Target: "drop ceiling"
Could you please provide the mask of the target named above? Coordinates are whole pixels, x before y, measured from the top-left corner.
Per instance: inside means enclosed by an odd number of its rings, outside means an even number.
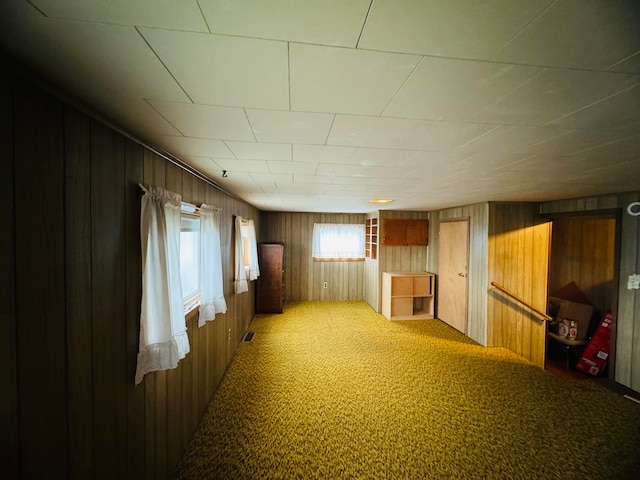
[[[366,212],[377,210],[369,199],[394,198],[386,209],[429,210],[488,201],[541,201],[640,190],[640,3],[634,1],[570,0],[253,0],[140,0],[133,2],[106,0],[3,0],[0,6],[0,45],[2,50],[102,114],[121,129],[190,166],[231,193],[265,211]]]

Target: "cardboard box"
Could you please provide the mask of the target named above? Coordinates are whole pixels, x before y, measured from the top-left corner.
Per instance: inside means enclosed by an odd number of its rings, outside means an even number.
[[[594,306],[563,300],[558,298],[550,297],[550,302],[552,305],[557,302],[557,319],[561,324],[564,320],[568,323],[575,321],[578,326],[578,331],[575,340],[584,340],[588,330],[594,310]]]

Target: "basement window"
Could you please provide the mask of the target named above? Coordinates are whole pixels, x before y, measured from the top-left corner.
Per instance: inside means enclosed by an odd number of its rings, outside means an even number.
[[[182,213],[181,218],[180,245],[180,272],[181,282],[185,312],[189,312],[197,307],[200,301],[200,220],[197,216],[190,214]]]
[[[336,224],[314,223],[312,246],[312,256],[315,261],[364,261],[365,253],[365,224]]]

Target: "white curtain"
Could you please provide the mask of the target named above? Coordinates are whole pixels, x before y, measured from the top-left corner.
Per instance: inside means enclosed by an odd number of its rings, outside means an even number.
[[[235,274],[234,289],[235,293],[242,293],[248,291],[248,280],[254,280],[258,278],[260,274],[258,264],[257,245],[255,229],[253,220],[246,220],[239,216],[235,217]],[[245,265],[245,257],[248,256],[249,265]],[[245,244],[249,251],[245,253]]]
[[[312,258],[330,258],[334,259],[347,258],[364,258],[365,254],[365,224],[332,224],[316,223],[313,228],[312,249]]]
[[[201,328],[207,321],[214,320],[216,313],[226,313],[227,307],[224,296],[223,285],[222,262],[220,240],[220,210],[203,203],[200,207],[200,231],[201,239],[200,243],[201,275],[201,298],[198,323]]]
[[[144,192],[141,202],[142,288],[142,296],[139,347],[135,383],[139,384],[147,372],[176,368],[178,363],[190,350],[185,321],[180,272],[180,265],[181,195],[162,189],[140,185]]]

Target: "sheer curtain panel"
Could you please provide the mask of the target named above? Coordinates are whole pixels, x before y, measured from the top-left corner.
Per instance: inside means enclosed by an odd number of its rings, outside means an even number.
[[[144,192],[141,202],[142,291],[140,334],[135,383],[139,384],[147,372],[176,368],[178,363],[190,350],[186,327],[180,273],[181,195],[160,188],[140,185]]]
[[[235,216],[235,274],[234,289],[235,293],[242,293],[248,291],[248,281],[257,279],[260,274],[258,264],[257,245],[255,229],[253,220],[244,219],[239,216]]]
[[[212,321],[217,313],[226,313],[227,307],[224,296],[223,285],[222,262],[220,240],[220,210],[203,203],[200,207],[201,265],[201,300],[198,323],[200,327],[204,325],[206,321]]]

